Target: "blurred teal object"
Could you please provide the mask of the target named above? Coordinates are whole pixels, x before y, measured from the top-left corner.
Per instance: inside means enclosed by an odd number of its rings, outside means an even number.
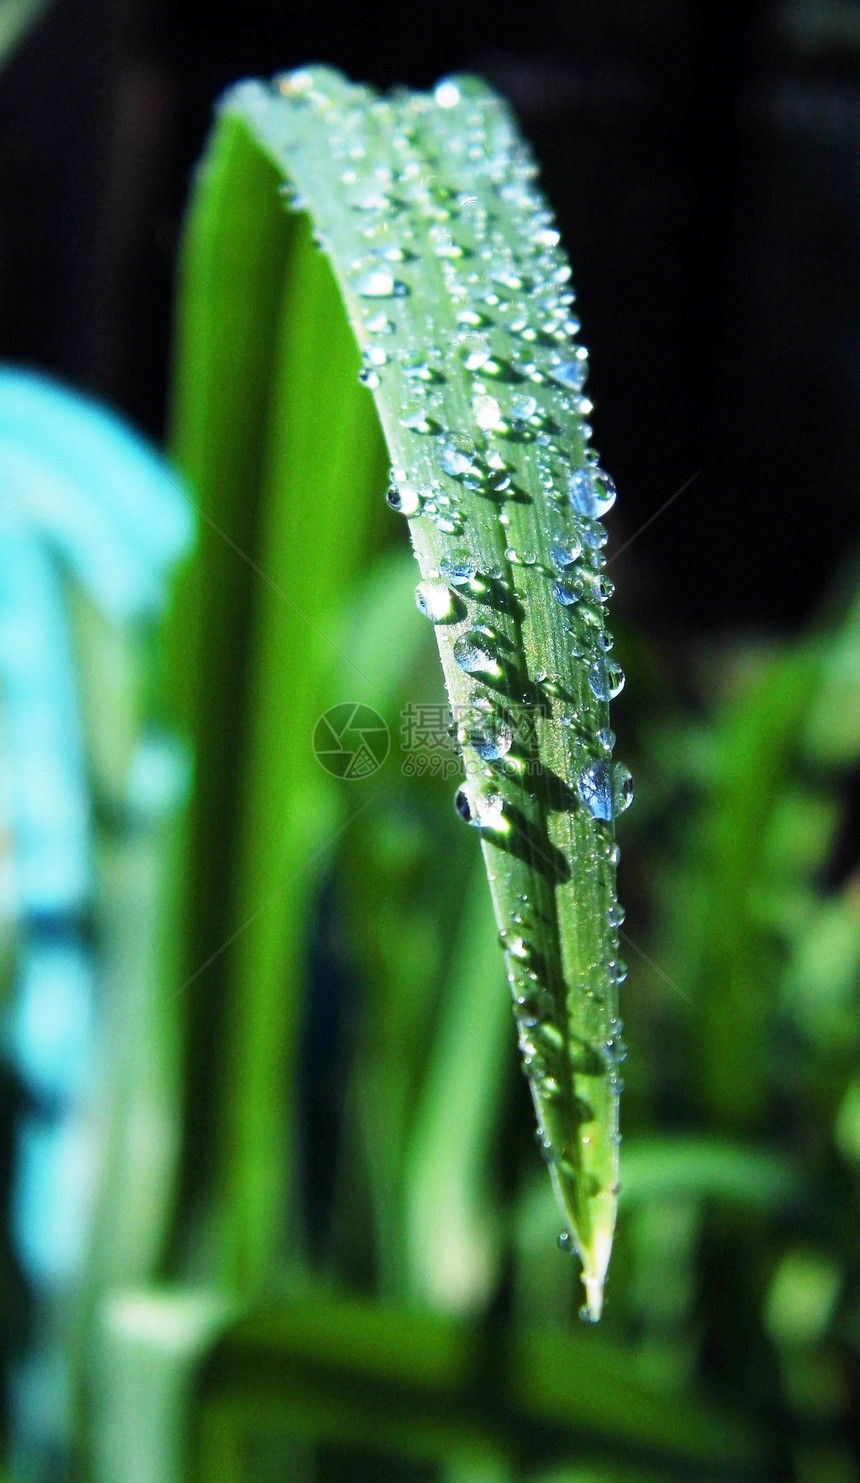
[[[88,747],[72,608],[76,587],[131,653],[134,634],[154,627],[164,611],[173,569],[191,549],[194,531],[193,509],[175,471],[146,441],[105,408],[31,370],[0,368],[0,677],[5,819],[12,842],[8,914],[15,927],[15,987],[5,1026],[6,1052],[27,1100],[17,1131],[10,1218],[13,1244],[36,1306],[36,1325],[12,1374],[14,1455],[26,1460],[27,1476],[47,1476],[65,1447],[68,1400],[62,1346],[51,1309],[80,1271],[85,1255],[99,1156],[90,1106],[104,1063],[99,943],[91,921],[96,892],[92,795],[94,767]],[[148,728],[133,743],[123,790],[123,828],[147,829],[188,785],[174,740]]]
[[[39,534],[71,569],[105,615],[121,620],[158,613],[165,603],[167,578],[177,561],[190,550],[194,526],[193,509],[177,472],[153,447],[111,411],[38,373],[22,369],[0,369],[0,481],[4,510],[17,510],[29,529]]]

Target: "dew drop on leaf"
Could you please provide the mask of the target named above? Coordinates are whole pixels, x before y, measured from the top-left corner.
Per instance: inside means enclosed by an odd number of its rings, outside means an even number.
[[[387,298],[395,296],[396,287],[393,275],[385,269],[377,268],[364,273],[359,279],[356,285],[357,292],[364,298]]]
[[[611,764],[605,761],[595,761],[584,768],[577,781],[577,790],[583,803],[594,819],[610,820],[625,811],[633,801],[633,779],[628,769],[621,763]]]
[[[443,581],[425,580],[419,583],[415,590],[416,605],[421,613],[435,623],[445,623],[456,619],[457,615],[454,597],[447,583]],[[457,599],[462,611],[462,602]]]
[[[495,676],[501,675],[501,668],[492,651],[492,637],[486,630],[474,629],[458,638],[454,646],[454,658],[461,669],[470,674],[486,673]]]
[[[625,683],[625,677],[622,667],[614,660],[601,657],[593,662],[589,669],[588,676],[590,688],[597,699],[603,701],[608,701],[618,696],[621,692]]]
[[[589,465],[575,471],[569,482],[569,493],[573,509],[578,514],[591,519],[596,519],[608,512],[615,502],[617,493],[614,481],[601,470]]]

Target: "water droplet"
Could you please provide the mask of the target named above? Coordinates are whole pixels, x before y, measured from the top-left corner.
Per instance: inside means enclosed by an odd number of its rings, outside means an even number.
[[[472,826],[495,832],[506,832],[508,826],[504,816],[504,801],[498,794],[484,794],[470,789],[466,786],[460,786],[456,792],[454,801],[455,809],[461,819]]]
[[[491,466],[487,479],[487,483],[490,489],[496,493],[501,493],[510,488],[512,482],[510,473],[506,466],[502,465],[501,467],[495,467]]]
[[[605,546],[608,540],[608,533],[603,525],[598,520],[585,520],[581,526],[583,543],[593,550],[599,550]]]
[[[564,542],[553,545],[551,549],[551,558],[558,569],[562,570],[574,565],[581,555],[582,549],[581,545],[574,537]]]
[[[497,726],[479,731],[471,731],[468,735],[468,743],[484,761],[498,761],[505,757],[510,751],[513,744],[513,735],[509,727],[500,722]]]
[[[616,1066],[623,1066],[627,1059],[627,1046],[618,1034],[617,1037],[611,1037],[606,1043],[606,1058],[613,1070]]]
[[[497,677],[503,673],[492,651],[493,634],[491,630],[483,628],[476,628],[459,637],[454,646],[454,656],[457,663],[466,673],[475,674],[485,673]]]
[[[424,580],[419,583],[415,590],[416,605],[421,613],[435,623],[443,623],[453,621],[457,616],[455,602],[449,587],[445,581]],[[462,603],[459,604],[462,612]]]
[[[551,379],[561,386],[568,390],[581,391],[587,377],[587,357],[584,351],[580,351],[575,359],[562,361],[557,365],[551,368],[549,372]]]
[[[605,603],[610,599],[615,590],[614,584],[608,578],[585,572],[583,576],[583,596],[588,600],[600,603]]]
[[[466,552],[457,551],[440,561],[440,571],[447,581],[454,587],[465,587],[474,579],[478,570],[478,562]]]
[[[616,902],[607,910],[607,919],[610,926],[614,928],[620,927],[626,919],[626,910],[620,902]]]
[[[401,420],[402,425],[411,431],[423,434],[432,434],[439,430],[438,425],[422,411],[418,410],[405,416]]]
[[[633,799],[633,780],[629,771],[623,764],[617,763],[613,765],[604,761],[596,761],[584,768],[577,781],[577,789],[582,802],[594,818],[609,820],[623,812],[629,807]]]
[[[489,344],[484,337],[477,335],[468,335],[463,337],[459,349],[460,356],[467,370],[473,373],[484,368],[490,362],[491,352]]]
[[[395,332],[396,326],[394,322],[388,318],[384,311],[380,311],[366,320],[366,328],[376,334],[390,334]]]
[[[616,738],[614,731],[610,728],[600,728],[597,733],[597,739],[601,747],[610,753],[615,746]]]
[[[579,595],[575,587],[570,581],[558,580],[552,585],[552,594],[556,601],[564,607],[568,607],[573,605],[579,601]]]
[[[538,403],[535,397],[528,394],[517,394],[510,401],[510,417],[516,423],[522,423],[534,416],[538,409]]]
[[[476,421],[479,427],[486,431],[496,430],[503,425],[500,405],[494,397],[487,395],[480,395],[473,398],[473,407]]]
[[[473,809],[473,803],[465,787],[459,787],[455,795],[454,802],[455,809],[459,817],[466,823],[472,825],[477,825],[477,817]]]
[[[396,296],[398,286],[392,275],[387,269],[377,268],[364,273],[357,281],[356,288],[360,296],[367,298],[387,298]]]
[[[613,792],[615,813],[619,814],[625,811],[633,802],[634,794],[634,784],[632,775],[627,767],[621,763],[615,763],[614,768]]]
[[[460,450],[454,444],[445,446],[440,459],[442,469],[452,477],[462,479],[467,475],[475,472],[475,467],[473,459],[469,453]]]
[[[608,701],[618,696],[621,692],[625,683],[625,676],[622,668],[615,660],[607,658],[599,658],[593,662],[588,671],[588,678],[590,687],[597,700]]]
[[[406,363],[404,367],[404,372],[410,379],[430,383],[443,380],[442,375],[433,368],[424,360],[420,358]]]
[[[457,320],[458,324],[472,328],[477,328],[485,325],[489,322],[488,317],[475,309],[474,307],[468,306],[459,310],[457,314]]]
[[[449,79],[444,79],[438,83],[434,91],[434,98],[437,106],[443,109],[449,109],[457,106],[461,100],[460,89],[454,81]]]
[[[607,474],[593,466],[587,466],[575,471],[569,482],[569,492],[572,505],[575,512],[590,519],[598,518],[607,512],[615,503],[617,491],[614,483]]]
[[[418,513],[421,501],[418,492],[411,483],[405,481],[399,484],[393,482],[387,492],[386,498],[389,505],[395,512],[411,517]]]
[[[565,1253],[571,1253],[574,1249],[574,1245],[572,1237],[569,1231],[564,1230],[558,1235],[556,1243],[559,1250]]]

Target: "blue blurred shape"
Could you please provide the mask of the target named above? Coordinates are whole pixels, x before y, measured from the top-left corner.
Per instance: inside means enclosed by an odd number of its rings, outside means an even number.
[[[170,569],[191,547],[194,528],[193,508],[178,474],[153,447],[112,412],[32,370],[0,367],[0,497],[5,508],[16,508],[32,531],[38,529],[69,564],[90,595],[106,615],[120,619],[158,612],[166,600],[166,582]]]
[[[11,784],[14,879],[18,914],[50,914],[81,906],[89,891],[89,805],[73,656],[56,564],[39,534],[26,526],[20,511],[0,506],[0,689],[3,699],[3,738]],[[5,460],[0,440],[0,470]]]
[[[14,1244],[29,1281],[42,1298],[62,1290],[83,1260],[93,1177],[93,1125],[87,1111],[97,1077],[99,971],[87,924],[94,891],[89,764],[80,703],[76,656],[67,607],[69,582],[78,584],[105,618],[122,629],[157,620],[165,607],[172,569],[192,548],[194,510],[176,472],[148,443],[105,408],[33,371],[0,366],[0,734],[6,785],[3,796],[11,834],[14,908],[18,921],[16,989],[4,1031],[7,1053],[29,1095],[29,1108],[19,1124],[10,1211]],[[128,784],[129,824],[144,829],[184,793],[188,759],[177,741],[159,736],[139,739]]]

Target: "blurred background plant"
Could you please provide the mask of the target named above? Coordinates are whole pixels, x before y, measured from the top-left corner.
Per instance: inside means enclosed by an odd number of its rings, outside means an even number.
[[[384,4],[285,17],[281,8],[56,3],[8,66],[0,93],[0,351],[102,395],[161,440],[178,222],[217,92],[232,79],[321,56],[356,76],[425,86],[453,67],[478,71],[511,98],[537,151],[572,259],[591,357],[596,439],[624,494],[614,534],[615,624],[629,682],[614,717],[638,790],[624,833],[626,1080],[620,1226],[602,1329],[581,1329],[573,1265],[554,1248],[559,1218],[535,1152],[501,962],[477,852],[451,811],[451,779],[403,775],[399,746],[374,778],[339,782],[319,767],[308,741],[319,714],[354,697],[395,718],[410,700],[442,705],[435,653],[412,602],[413,564],[384,506],[385,460],[372,440],[345,465],[337,439],[301,466],[315,482],[302,501],[283,499],[286,435],[273,374],[279,334],[302,335],[307,371],[295,394],[324,399],[321,366],[359,370],[323,267],[307,282],[305,323],[279,324],[287,229],[265,167],[246,173],[247,194],[272,220],[238,265],[209,245],[211,324],[176,371],[170,438],[187,484],[95,411],[11,371],[0,385],[4,549],[0,609],[4,849],[6,1446],[15,1478],[521,1480],[775,1479],[836,1483],[859,1477],[860,895],[855,831],[860,712],[860,611],[854,541],[857,436],[860,41],[854,6],[801,1],[714,12],[702,5],[462,6],[403,17]],[[44,758],[62,759],[67,775],[31,789],[67,852],[66,896],[46,903],[27,898],[23,776]],[[200,512],[197,546],[158,638],[167,575],[190,543],[192,505]],[[98,1191],[74,1226],[83,1147]],[[196,782],[186,811],[181,733],[192,737]],[[696,478],[642,535],[633,536],[694,473]],[[104,544],[93,537],[103,489]]]

